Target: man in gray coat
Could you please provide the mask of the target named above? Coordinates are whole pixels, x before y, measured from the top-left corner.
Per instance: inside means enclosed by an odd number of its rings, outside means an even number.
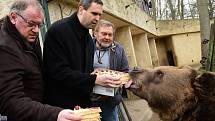
[[[95,36],[94,42],[96,48],[94,54],[94,68],[107,68],[112,70],[123,71],[128,71],[129,67],[127,58],[124,50],[122,46],[118,43],[114,41],[114,25],[110,22],[106,20],[100,20],[95,28],[94,36]],[[120,103],[120,101],[121,95],[117,94],[114,97],[96,94],[93,94],[92,101],[93,99],[94,105],[94,106],[98,106],[101,107],[102,111],[101,115],[102,117],[101,121],[118,121],[116,105]],[[108,91],[109,93],[111,91],[109,87]],[[95,87],[96,88],[99,86]]]

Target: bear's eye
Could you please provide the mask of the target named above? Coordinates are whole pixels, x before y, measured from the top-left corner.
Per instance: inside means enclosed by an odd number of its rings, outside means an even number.
[[[159,69],[156,73],[156,77],[161,78],[163,77],[164,73],[160,70]]]
[[[162,71],[159,70],[154,73],[154,78],[151,80],[153,80],[152,83],[157,84],[161,83],[163,79],[162,78],[164,74]]]
[[[158,77],[161,77],[159,78],[163,77],[164,73],[162,71],[158,71],[157,73]]]

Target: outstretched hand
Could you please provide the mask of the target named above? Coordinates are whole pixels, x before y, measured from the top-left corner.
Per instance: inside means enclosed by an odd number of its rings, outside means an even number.
[[[121,79],[118,77],[114,77],[110,75],[97,75],[97,77],[95,83],[102,86],[107,87],[111,87],[115,88],[120,87],[122,82],[118,79]]]
[[[65,109],[61,111],[58,115],[57,121],[81,121],[81,117],[75,114],[74,113],[72,110],[68,109]]]

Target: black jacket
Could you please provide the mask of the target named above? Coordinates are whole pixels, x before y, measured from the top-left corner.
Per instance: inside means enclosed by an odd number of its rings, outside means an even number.
[[[87,29],[81,25],[77,16],[77,13],[75,13],[69,17],[56,22],[52,25],[46,34],[45,39],[43,60],[44,58],[44,74],[46,82],[45,84],[46,86],[45,94],[44,98],[47,103],[52,105],[59,106],[65,108],[74,108],[74,106],[78,105],[82,107],[91,107],[90,94],[95,84],[96,75],[92,75],[89,73],[93,71],[93,54],[94,54],[93,50],[94,46],[88,29]]]
[[[43,86],[41,70],[41,53],[40,46],[38,41],[31,46],[19,33],[13,24],[10,22],[9,17],[6,17],[5,21],[1,27],[0,34],[0,112],[1,116],[7,116],[7,121],[56,121],[58,114],[62,109],[41,104],[43,91]]]

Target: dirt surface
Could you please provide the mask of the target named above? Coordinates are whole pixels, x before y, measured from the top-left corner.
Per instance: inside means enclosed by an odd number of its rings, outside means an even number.
[[[127,108],[132,119],[132,121],[162,121],[160,120],[158,115],[152,112],[152,111],[145,100],[141,99],[136,99],[134,100],[124,100],[124,102],[126,106],[126,108]],[[128,119],[125,120],[128,121]]]

